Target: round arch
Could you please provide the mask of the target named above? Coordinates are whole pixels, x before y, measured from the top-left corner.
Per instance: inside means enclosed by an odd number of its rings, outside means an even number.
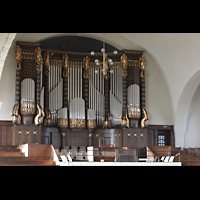
[[[79,36],[86,37],[102,41],[103,43],[103,33],[36,33],[17,33],[15,38],[16,42],[17,40],[21,41],[38,42],[38,43],[43,40],[45,39],[49,39],[54,37],[63,36]],[[105,42],[119,49],[119,50],[126,49],[142,50],[142,48],[131,41],[122,35],[118,33],[106,33],[105,36]]]
[[[6,33],[2,34],[1,35],[2,39],[1,37],[2,46],[0,46],[0,80],[1,78],[1,77],[4,65],[5,60],[7,56],[9,50],[15,37],[16,37],[16,33],[11,33],[5,34]]]
[[[176,134],[175,141],[175,146],[182,147],[186,146],[185,145],[185,136],[187,128],[187,124],[189,113],[190,105],[196,90],[200,83],[200,70],[199,70],[191,77],[185,86],[183,90],[179,101],[175,118],[174,130]]]

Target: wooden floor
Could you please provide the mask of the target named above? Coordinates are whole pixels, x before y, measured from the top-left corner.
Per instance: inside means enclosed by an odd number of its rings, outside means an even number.
[[[25,157],[24,153],[21,152],[19,148],[18,150],[18,146],[0,146],[0,166],[53,166],[55,165],[54,161],[50,161],[50,157],[33,157],[35,156],[29,157]]]

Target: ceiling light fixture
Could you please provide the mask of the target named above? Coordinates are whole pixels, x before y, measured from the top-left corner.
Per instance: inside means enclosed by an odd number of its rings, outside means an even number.
[[[107,75],[108,72],[112,73],[115,72],[111,69],[110,71],[110,69],[113,64],[113,62],[111,58],[108,58],[107,53],[106,55],[105,44],[105,33],[103,33],[103,49],[102,47],[101,51],[103,55],[102,63],[101,61],[100,63],[99,59],[95,59],[95,62],[97,66],[101,66],[102,64],[102,69],[103,75]],[[113,53],[115,55],[119,54],[118,53],[117,50],[114,50]],[[91,55],[94,56],[95,56],[95,52],[93,51],[91,51]],[[97,74],[99,70],[95,70],[96,75]]]

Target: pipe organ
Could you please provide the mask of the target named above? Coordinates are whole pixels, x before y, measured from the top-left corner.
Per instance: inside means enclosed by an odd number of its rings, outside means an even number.
[[[63,85],[62,70],[62,66],[57,66],[57,64],[52,62],[51,61],[51,65],[49,67],[49,108],[52,114],[53,120],[52,118],[51,125],[52,125],[56,126],[58,117],[58,110],[60,110],[63,106]]]
[[[94,57],[88,53],[60,51],[42,48],[39,43],[17,42],[16,53],[16,80],[15,103],[11,114],[13,117],[15,141],[16,144],[29,143],[45,143],[45,139],[47,132],[52,132],[56,137],[60,137],[60,144],[55,146],[65,146],[82,145],[86,146],[91,145],[98,146],[100,140],[104,142],[104,138],[112,138],[108,141],[114,141],[114,147],[120,147],[125,146],[133,148],[135,139],[139,137],[138,141],[143,141],[143,147],[146,143],[146,129],[149,118],[145,106],[145,80],[144,57],[142,51],[121,50],[117,55],[112,53],[107,53],[107,57],[113,59],[113,66],[109,65],[106,58],[107,64],[105,70],[95,64],[95,59],[103,60],[98,52]],[[131,137],[133,141],[130,144]]]
[[[104,81],[103,72],[100,71],[100,69],[95,69],[97,70],[96,72],[94,67],[89,69],[89,106],[88,115],[88,119],[92,119],[96,120],[96,124],[99,126],[103,126],[103,117],[105,109],[104,108],[105,103],[104,90]]]
[[[111,126],[115,125],[120,125],[121,123],[121,118],[120,118],[122,110],[123,102],[122,85],[122,68],[119,64],[117,67],[118,68],[113,68],[113,71],[111,75],[110,76],[110,108]]]

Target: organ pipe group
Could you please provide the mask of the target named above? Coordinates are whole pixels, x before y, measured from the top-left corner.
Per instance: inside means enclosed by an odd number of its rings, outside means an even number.
[[[42,124],[46,126],[57,126],[61,128],[88,128],[93,129],[97,127],[111,128],[112,127],[121,127],[125,128],[133,125],[131,121],[135,120],[143,122],[139,125],[143,128],[147,126],[149,117],[146,111],[145,104],[145,80],[144,57],[142,51],[120,51],[117,55],[112,53],[108,53],[109,58],[113,59],[113,65],[108,68],[105,76],[100,66],[95,65],[95,59],[101,59],[97,52],[94,57],[90,57],[90,53],[86,53],[59,51],[44,49],[37,43],[17,42],[16,53],[16,82],[15,103],[12,112],[13,122],[17,124],[33,124],[37,125]]]

